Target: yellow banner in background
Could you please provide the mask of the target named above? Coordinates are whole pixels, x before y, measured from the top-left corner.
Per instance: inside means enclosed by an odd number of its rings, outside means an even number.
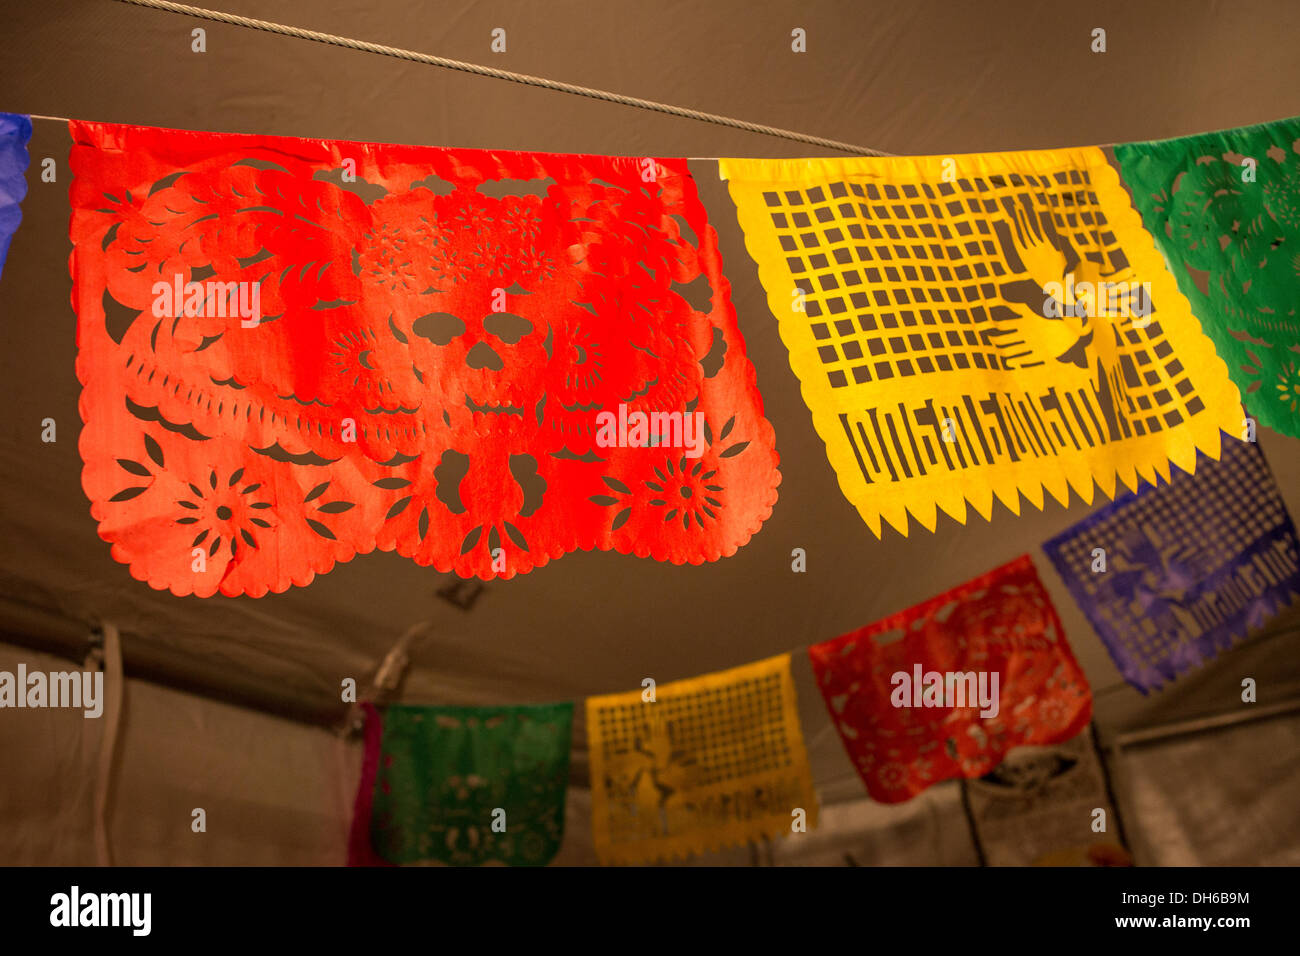
[[[740,667],[692,679],[663,684],[650,689],[587,698],[586,711],[591,768],[593,836],[598,857],[606,864],[636,864],[685,856],[814,827],[819,811],[799,722],[788,653]]]
[[[967,503],[988,520],[994,495],[1018,515],[1021,494],[1041,509],[1044,489],[1065,504],[1071,487],[1089,504],[1096,484],[1113,497],[1117,478],[1130,488],[1168,475],[1170,461],[1191,472],[1199,449],[1217,459],[1220,431],[1242,432],[1240,396],[1100,148],[952,156],[789,160],[725,159],[719,161],[793,368],[844,493],[878,537],[884,520],[906,536],[910,515],[933,532],[939,508],[964,523]]]

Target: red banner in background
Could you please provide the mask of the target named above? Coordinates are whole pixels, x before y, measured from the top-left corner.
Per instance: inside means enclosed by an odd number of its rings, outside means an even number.
[[[809,649],[816,680],[848,753],[873,799],[888,803],[904,802],[937,782],[956,777],[979,777],[993,769],[1013,746],[1064,742],[1077,734],[1091,720],[1091,690],[1067,643],[1057,614],[1030,558],[1026,555],[916,606]]]

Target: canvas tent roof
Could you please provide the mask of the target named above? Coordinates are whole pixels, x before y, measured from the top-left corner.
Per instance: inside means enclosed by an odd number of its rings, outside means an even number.
[[[567,699],[701,674],[825,640],[937,593],[1024,552],[1034,553],[1096,696],[1096,719],[1105,733],[1231,710],[1242,676],[1256,676],[1273,701],[1300,694],[1300,657],[1293,652],[1300,611],[1161,694],[1144,698],[1123,683],[1102,646],[1042,556],[1040,543],[1087,512],[1080,501],[1014,516],[998,504],[991,523],[974,516],[966,527],[941,515],[937,530],[875,539],[837,488],[714,166],[692,167],[719,236],[723,264],[781,458],[780,498],[769,521],[739,554],[710,565],[681,567],[610,553],[575,553],[511,581],[491,582],[470,612],[436,596],[446,577],[390,553],[361,556],[305,587],[256,600],[179,598],[134,581],[97,536],[79,480],[75,317],[69,305],[66,128],[38,120],[30,154],[59,160],[57,185],[32,180],[0,287],[0,375],[6,398],[0,441],[0,625],[8,640],[53,648],[78,640],[89,623],[109,618],[124,630],[127,671],[324,723],[340,715],[339,680],[368,677],[401,633],[417,621],[431,621],[430,636],[417,646],[402,698],[416,703],[522,703]],[[354,4],[330,0],[291,12],[315,28],[486,62],[491,28],[508,30],[507,68],[689,105],[903,153],[949,153],[1156,138],[1300,114],[1291,38],[1300,30],[1300,9],[1282,2],[1253,13],[1167,2],[1052,11],[1034,3],[774,6],[749,4],[465,4],[435,16],[417,5],[375,4],[360,18]],[[52,115],[173,127],[378,141],[638,155],[826,155],[794,143],[407,63],[207,23],[207,53],[190,52],[188,19],[124,6],[55,2],[12,10],[0,47],[1,107]],[[1300,516],[1300,443],[1262,429],[1260,439],[1292,514]],[[819,781],[857,785],[833,735],[821,736]],[[809,739],[828,727],[803,660],[795,655]],[[1091,54],[1088,34],[1098,24],[1108,29],[1109,52]],[[795,25],[808,30],[808,53],[792,54],[788,36]],[[791,573],[791,549],[806,549],[808,573]],[[58,421],[58,442],[40,442],[44,418]],[[226,9],[264,14],[254,0],[227,0]],[[579,720],[576,769],[585,744]]]

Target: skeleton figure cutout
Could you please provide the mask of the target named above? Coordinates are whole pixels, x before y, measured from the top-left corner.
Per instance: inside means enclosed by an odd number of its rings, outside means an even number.
[[[79,322],[83,479],[101,535],[137,578],[179,594],[261,594],[307,583],[339,562],[378,547],[465,577],[511,577],[575,549],[615,550],[677,563],[710,561],[734,553],[765,521],[776,498],[777,459],[709,226],[684,161],[503,153],[215,135],[73,122],[73,279]],[[620,410],[691,415],[702,421],[705,449],[695,458],[670,442],[648,447],[604,447],[596,441],[598,415]]]

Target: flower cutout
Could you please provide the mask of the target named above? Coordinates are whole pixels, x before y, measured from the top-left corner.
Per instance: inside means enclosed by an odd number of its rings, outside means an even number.
[[[649,500],[650,505],[664,510],[663,520],[667,522],[679,518],[684,529],[688,529],[692,518],[702,529],[706,515],[710,520],[716,519],[722,503],[715,495],[722,492],[723,486],[711,483],[717,475],[717,469],[704,470],[704,462],[696,460],[693,464],[683,455],[676,464],[669,458],[662,470],[657,467],[653,470],[661,481],[645,480],[645,486],[660,496]]]
[[[340,381],[362,395],[364,404],[368,405],[372,402],[382,402],[387,398],[391,401],[393,386],[386,378],[378,362],[376,351],[378,344],[375,333],[370,328],[359,328],[352,331],[342,332],[333,339],[326,368]]]
[[[906,765],[896,762],[890,762],[880,766],[876,771],[876,778],[882,787],[889,790],[896,790],[903,787],[908,778],[908,769]]]
[[[177,525],[198,525],[201,529],[192,542],[191,547],[207,546],[209,558],[215,556],[225,541],[233,558],[241,541],[249,547],[258,548],[255,532],[259,529],[270,529],[274,526],[268,518],[259,516],[258,512],[271,508],[271,503],[260,499],[257,493],[262,486],[257,481],[237,488],[244,474],[244,468],[234,470],[224,481],[219,481],[217,471],[213,468],[209,473],[207,487],[193,483],[188,484],[190,495],[177,501],[177,506],[196,513],[175,519]]]
[[[402,291],[417,294],[423,290],[418,287],[420,279],[412,266],[408,237],[402,227],[382,221],[375,229],[365,234],[358,250],[358,264],[361,274],[377,285],[383,286],[394,292]]]
[[[641,496],[645,507],[664,523],[679,522],[684,530],[690,530],[692,522],[702,530],[708,522],[716,521],[723,506],[722,499],[725,487],[719,474],[721,465],[709,462],[715,441],[710,425],[705,421],[703,427],[706,450],[699,458],[691,458],[684,454],[674,454],[652,468],[653,477],[643,478],[642,485],[650,494]],[[632,491],[623,481],[604,475],[602,480],[616,495],[600,494],[591,496],[589,500],[599,505],[623,505],[614,517],[613,528],[621,528],[632,512]],[[734,441],[716,453],[716,459],[728,459],[745,452],[749,441]],[[715,440],[720,444],[733,432],[737,417],[731,416]],[[659,439],[652,435],[651,444],[657,444]]]

